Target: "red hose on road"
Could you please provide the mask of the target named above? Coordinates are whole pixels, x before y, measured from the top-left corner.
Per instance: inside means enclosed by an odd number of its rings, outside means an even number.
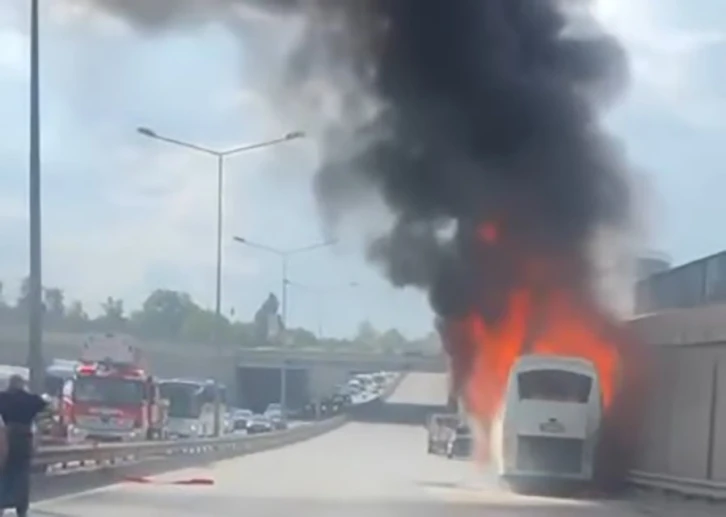
[[[214,480],[207,478],[192,478],[184,480],[166,481],[162,481],[151,479],[147,477],[138,477],[131,476],[124,478],[124,481],[143,484],[176,485],[215,485]]]

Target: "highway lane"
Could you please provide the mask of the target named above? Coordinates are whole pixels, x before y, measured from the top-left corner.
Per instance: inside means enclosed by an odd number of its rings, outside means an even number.
[[[623,501],[573,501],[512,495],[499,489],[493,476],[470,463],[426,454],[426,431],[419,425],[396,425],[377,423],[351,423],[327,435],[285,448],[220,462],[203,467],[168,473],[154,478],[155,484],[125,484],[36,504],[32,515],[54,517],[118,517],[187,516],[306,517],[376,517],[380,515],[395,517],[473,516],[564,517],[640,517],[647,515],[678,517],[685,514],[681,505],[674,513],[661,503],[652,512],[653,505]],[[441,403],[445,396],[445,380],[427,376],[412,375],[405,379],[391,399],[394,403],[426,402]],[[161,484],[195,477],[213,479],[214,486],[174,486]]]
[[[395,404],[419,404],[424,405],[439,404],[443,405],[447,403],[448,385],[446,375],[440,374],[420,373],[406,376],[393,394],[389,397],[388,402]]]

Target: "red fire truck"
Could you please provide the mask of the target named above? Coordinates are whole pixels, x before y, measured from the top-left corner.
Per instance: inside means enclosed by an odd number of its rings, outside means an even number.
[[[167,405],[160,397],[158,383],[149,373],[144,363],[141,350],[130,336],[109,333],[88,336],[83,343],[82,353],[74,374],[63,382],[60,412],[60,426],[69,442],[88,441],[121,441],[159,439],[165,437]]]

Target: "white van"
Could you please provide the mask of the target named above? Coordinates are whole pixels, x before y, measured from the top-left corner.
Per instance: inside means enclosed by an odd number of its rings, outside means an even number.
[[[573,482],[588,482],[593,480],[595,458],[602,415],[601,389],[598,375],[592,363],[581,358],[534,354],[520,357],[511,368],[501,415],[499,443],[493,445],[501,450],[494,452],[498,460],[498,472],[501,479],[513,486],[519,483]]]

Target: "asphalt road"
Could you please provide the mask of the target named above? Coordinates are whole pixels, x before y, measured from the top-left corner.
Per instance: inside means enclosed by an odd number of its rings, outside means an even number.
[[[204,467],[164,474],[153,479],[156,484],[124,484],[35,504],[31,513],[37,516],[62,517],[172,517],[182,516],[249,517],[433,517],[495,517],[504,516],[533,517],[611,517],[706,515],[710,513],[699,507],[672,506],[660,500],[579,501],[517,496],[500,489],[492,475],[468,462],[452,460],[426,454],[426,431],[419,425],[397,425],[373,423],[352,423],[326,435],[288,447],[221,462]],[[441,403],[445,390],[444,379],[425,375],[412,375],[405,380],[391,399],[395,403]],[[190,478],[206,478],[215,481],[211,486],[178,486],[163,484]]]

